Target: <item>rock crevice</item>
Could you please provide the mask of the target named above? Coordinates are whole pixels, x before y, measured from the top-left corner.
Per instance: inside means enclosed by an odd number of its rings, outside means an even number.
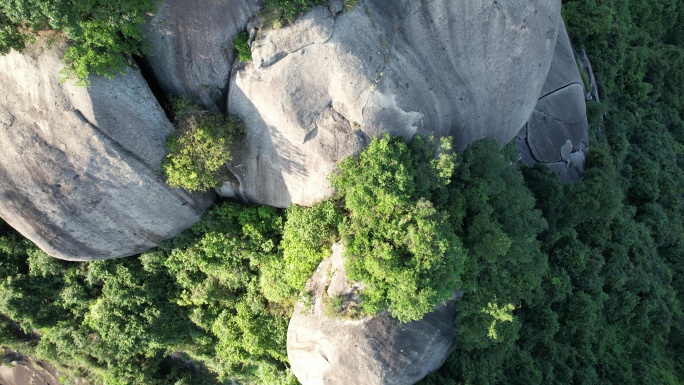
[[[536,163],[544,163],[565,182],[577,180],[583,172],[588,144],[588,123],[586,113],[585,94],[584,85],[565,26],[561,21],[559,35],[554,54],[553,60],[540,97],[527,123],[522,127],[515,140],[523,162],[530,166]]]

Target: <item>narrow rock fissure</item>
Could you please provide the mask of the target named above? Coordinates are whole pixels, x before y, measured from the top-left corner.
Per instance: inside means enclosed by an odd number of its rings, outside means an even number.
[[[540,161],[531,147],[527,138],[520,138],[518,139],[523,141],[523,145],[526,146],[529,151],[529,153],[532,157],[536,164],[537,163],[545,163],[541,161]]]
[[[173,116],[169,108],[169,100],[168,95],[164,92],[147,59],[142,56],[134,56],[133,58],[137,65],[143,78],[147,84],[153,95],[169,120],[172,121]]]
[[[314,45],[320,45],[328,43],[332,38],[334,35],[335,30],[336,18],[331,13],[332,23],[330,30],[331,32],[326,40],[322,42],[312,42],[294,50],[290,52],[289,53],[289,54],[293,54]]]
[[[540,114],[544,116],[542,117],[558,122],[562,124],[567,124],[572,122],[567,122],[563,120],[559,119],[549,115],[542,111],[536,108],[535,107],[534,111],[539,113]]]
[[[540,100],[552,94],[562,90],[569,87],[573,85],[577,85],[578,84],[583,86],[584,87],[583,83],[579,82],[573,82],[566,85],[547,93],[539,97],[538,100]]]

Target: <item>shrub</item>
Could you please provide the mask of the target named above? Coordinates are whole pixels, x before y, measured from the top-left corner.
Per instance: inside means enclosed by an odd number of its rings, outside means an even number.
[[[262,11],[263,23],[267,27],[278,28],[282,26],[283,22],[292,23],[296,15],[308,10],[315,5],[324,4],[326,0],[267,0]]]
[[[246,32],[241,32],[235,39],[233,44],[238,54],[238,60],[241,62],[249,62],[252,60],[251,49],[248,42],[249,38],[249,34]]]
[[[242,124],[233,118],[225,119],[221,116],[210,113],[191,103],[186,99],[172,99],[172,109],[175,115],[175,125],[176,131],[169,139],[167,143],[167,149],[169,153],[163,162],[162,167],[167,177],[167,182],[170,186],[182,188],[191,191],[205,191],[218,185],[226,175],[225,165],[231,158],[229,147],[235,134],[241,132]]]
[[[289,298],[295,299],[304,288],[306,282],[321,261],[331,255],[331,246],[338,238],[337,228],[341,220],[334,203],[330,201],[324,201],[309,208],[292,205],[287,209],[287,221],[284,227],[282,240],[280,247],[283,253],[281,257],[269,261],[262,270],[262,289],[266,297],[271,301],[282,302]]]

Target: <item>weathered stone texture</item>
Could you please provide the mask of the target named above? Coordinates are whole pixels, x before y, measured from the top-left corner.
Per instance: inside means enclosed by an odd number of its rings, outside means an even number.
[[[91,260],[121,257],[145,251],[195,223],[206,206],[212,202],[205,196],[192,196],[166,185],[160,167],[165,151],[166,137],[173,128],[137,70],[132,69],[110,81],[95,77],[87,88],[60,82],[61,54],[64,42],[56,41],[49,49],[39,43],[30,47],[22,54],[14,52],[0,58],[0,88],[4,91],[0,101],[0,217],[55,258],[73,260]]]
[[[147,44],[150,52],[145,55],[147,65],[164,93],[188,97],[194,102],[215,111],[223,111],[225,107],[225,100],[231,68],[236,57],[233,44],[236,36],[244,30],[247,20],[263,7],[263,0],[164,0],[158,4],[157,11],[146,24]]]
[[[326,177],[340,160],[361,150],[371,138],[387,132],[409,138],[414,134],[453,135],[458,150],[481,137],[492,137],[502,144],[508,142],[528,119],[541,92],[553,55],[560,16],[560,1],[522,0],[511,2],[437,0],[429,2],[366,0],[353,10],[334,14],[325,6],[317,7],[290,26],[272,31],[260,31],[252,46],[254,62],[235,68],[229,87],[228,110],[246,122],[247,136],[237,145],[231,169],[239,181],[239,195],[250,202],[282,206],[292,203],[309,205],[332,195]]]

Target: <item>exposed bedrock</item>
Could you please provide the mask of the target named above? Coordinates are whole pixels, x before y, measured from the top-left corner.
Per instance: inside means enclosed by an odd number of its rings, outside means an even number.
[[[328,297],[343,296],[345,307],[358,300],[356,294],[361,284],[347,281],[343,267],[342,246],[334,244],[332,256],[321,263],[307,284],[313,295],[313,303],[310,310],[304,310],[301,303],[296,306],[289,324],[287,336],[287,349],[292,371],[303,385],[342,385],[353,384],[376,385],[408,385],[413,384],[440,367],[448,356],[455,334],[455,304],[453,300],[437,306],[434,312],[428,314],[421,320],[403,324],[385,313],[359,319],[343,319],[327,314],[324,303]]]
[[[586,112],[585,93],[584,85],[578,66],[565,26],[562,22],[553,60],[540,97],[529,120],[517,135],[517,145],[523,161],[530,166],[536,163],[546,163],[552,171],[556,172],[562,181],[567,182],[579,179],[584,169],[585,155],[588,148],[588,124]]]
[[[60,385],[58,371],[47,363],[27,357],[3,347],[2,351],[3,355],[3,363],[0,367],[0,384],[5,385],[24,385],[28,384],[35,385]]]
[[[188,97],[194,102],[215,111],[225,111],[225,100],[230,73],[235,57],[234,39],[243,30],[248,19],[261,9],[264,0],[164,0],[157,5],[157,13],[146,22],[147,43],[150,52],[145,55],[145,61],[163,92],[169,94]]]
[[[365,0],[352,10],[334,14],[325,6],[317,7],[290,26],[278,30],[260,31],[252,45],[254,62],[234,68],[229,87],[228,111],[242,118],[246,125],[246,136],[236,145],[231,169],[239,181],[239,196],[250,202],[281,206],[293,203],[309,205],[332,195],[326,177],[342,158],[359,152],[371,138],[386,132],[407,137],[416,134],[453,135],[458,150],[481,137],[493,137],[502,145],[511,140],[528,119],[540,95],[553,56],[560,19],[560,0],[472,1],[440,0],[433,1],[385,0]]]
[[[206,196],[192,196],[166,185],[160,167],[165,151],[166,138],[173,128],[138,71],[134,69],[111,80],[93,77],[91,86],[81,87],[60,83],[61,55],[65,43],[56,40],[49,49],[40,43],[28,47],[24,53],[13,52],[0,58],[0,151],[0,217],[53,257],[71,260],[92,260],[122,257],[145,251],[195,223],[202,212],[212,201]]]

